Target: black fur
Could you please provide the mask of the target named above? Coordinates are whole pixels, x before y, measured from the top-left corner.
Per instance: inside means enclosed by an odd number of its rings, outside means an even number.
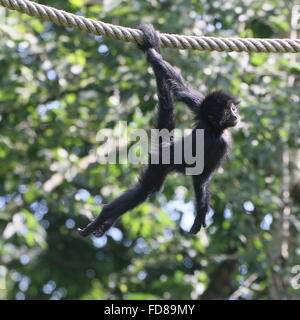
[[[144,33],[145,43],[137,46],[146,53],[147,59],[153,68],[156,79],[159,101],[157,111],[157,128],[171,130],[175,128],[173,99],[184,102],[191,109],[195,116],[195,124],[192,136],[196,129],[204,129],[204,169],[201,175],[192,175],[196,202],[196,213],[195,220],[190,232],[194,234],[200,230],[201,226],[205,226],[205,217],[209,207],[209,198],[208,183],[211,175],[217,169],[228,152],[230,147],[230,135],[224,130],[236,125],[239,119],[236,107],[237,101],[229,94],[221,91],[213,92],[205,97],[190,86],[172,66],[163,59],[160,53],[159,35],[151,25],[145,25],[139,28]],[[84,229],[79,231],[81,235],[85,236],[92,233],[96,236],[102,236],[115,222],[121,215],[137,206],[144,201],[152,194],[160,189],[167,175],[173,171],[184,172],[189,165],[187,163],[175,164],[174,159],[174,146],[176,142],[172,141],[171,146],[171,161],[170,165],[162,164],[149,164],[146,169],[141,175],[137,184],[122,195],[104,207],[100,215]],[[192,149],[196,148],[193,143]]]

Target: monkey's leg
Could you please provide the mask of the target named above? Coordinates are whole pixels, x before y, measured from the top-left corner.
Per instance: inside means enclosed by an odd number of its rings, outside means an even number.
[[[195,234],[200,231],[201,227],[205,227],[206,226],[205,222],[205,218],[209,208],[209,195],[207,182],[203,182],[199,176],[193,176],[193,180],[195,195],[196,212],[196,216],[192,227],[190,231],[190,233]]]
[[[159,165],[149,165],[145,172],[141,176],[136,186],[130,189],[109,204],[105,205],[101,213],[97,216],[95,220],[90,223],[86,228],[77,230],[82,236],[86,236],[92,233],[98,237],[102,236],[115,222],[121,215],[135,207],[145,201],[148,196],[160,189],[167,174],[167,170],[163,167]]]
[[[108,204],[104,206],[100,214],[84,229],[78,231],[82,236],[86,236],[93,232],[94,236],[101,237],[115,222],[119,217],[127,211],[132,209],[139,204],[146,200],[148,194],[139,183],[133,188],[128,190],[123,194],[119,197]]]

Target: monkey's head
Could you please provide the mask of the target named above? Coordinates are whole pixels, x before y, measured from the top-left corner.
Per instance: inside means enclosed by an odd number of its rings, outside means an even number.
[[[206,96],[202,103],[201,107],[202,111],[202,115],[207,122],[211,124],[214,128],[219,129],[225,129],[229,127],[233,127],[237,125],[240,119],[237,107],[239,103],[234,97],[229,94],[222,91],[213,92]]]

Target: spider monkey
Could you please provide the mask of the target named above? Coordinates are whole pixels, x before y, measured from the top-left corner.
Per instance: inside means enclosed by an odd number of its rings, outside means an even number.
[[[212,174],[219,166],[230,150],[231,144],[231,138],[226,129],[237,125],[240,119],[237,108],[238,102],[233,96],[222,91],[216,91],[204,96],[189,85],[173,67],[163,59],[160,53],[160,46],[159,33],[150,25],[144,25],[139,28],[144,34],[144,44],[138,46],[146,55],[148,61],[152,67],[156,78],[158,97],[156,128],[160,130],[165,129],[171,131],[175,128],[173,100],[182,101],[190,108],[194,115],[195,125],[192,134],[198,129],[204,129],[204,168],[201,174],[192,176],[195,196],[195,219],[190,232],[195,235],[205,224],[205,217],[209,207],[209,196],[208,183]],[[119,197],[103,207],[102,211],[85,229],[78,229],[81,235],[86,236],[92,233],[97,237],[104,235],[120,216],[143,202],[151,195],[160,190],[167,175],[175,171],[183,173],[189,165],[183,161],[182,164],[176,164],[171,159],[170,164],[154,164],[150,163],[140,176],[137,184]],[[174,158],[174,146],[176,142],[171,141],[171,153]],[[195,146],[195,142],[192,142],[192,150]]]

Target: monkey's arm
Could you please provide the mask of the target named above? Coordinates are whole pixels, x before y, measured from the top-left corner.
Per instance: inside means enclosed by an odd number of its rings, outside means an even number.
[[[180,73],[167,62],[163,58],[155,49],[151,48],[147,50],[147,58],[153,69],[155,74],[156,78],[166,80],[169,85],[170,89],[174,95],[175,99],[183,102],[193,110],[197,112],[197,108],[202,101],[204,97],[197,91],[188,84],[182,77]]]
[[[221,140],[206,136],[204,142],[204,165],[203,172],[199,175],[193,175],[193,184],[195,196],[195,207],[196,215],[195,220],[190,232],[194,234],[200,230],[201,226],[205,227],[205,218],[207,213],[209,209],[209,181],[213,174],[220,165],[228,147],[227,143],[223,139]]]
[[[147,54],[147,58],[153,69],[158,83],[162,82],[166,82],[168,84],[168,88],[172,91],[176,100],[182,101],[188,105],[192,110],[197,111],[197,107],[202,101],[204,97],[198,92],[194,89],[182,78],[181,74],[177,71],[167,62],[163,59],[160,53],[160,44],[159,33],[154,29],[152,25],[144,25],[138,28],[143,32],[144,36],[144,44],[137,46]]]
[[[175,121],[174,110],[173,97],[170,91],[169,84],[166,78],[162,77],[156,72],[155,73],[157,88],[158,97],[158,101],[156,121],[156,128],[161,129],[167,129],[171,132],[175,127]],[[144,25],[139,28],[143,31],[145,36],[145,40],[143,44],[138,46],[142,51],[147,52],[151,48],[155,49],[156,52],[160,52],[160,41],[158,32],[154,29],[152,25]]]
[[[195,218],[194,223],[190,231],[190,233],[195,234],[200,230],[202,226],[204,227],[206,226],[205,221],[205,217],[208,211],[209,207],[209,198],[208,183],[201,178],[201,176],[193,176],[193,182],[195,197],[195,208],[196,214]]]

